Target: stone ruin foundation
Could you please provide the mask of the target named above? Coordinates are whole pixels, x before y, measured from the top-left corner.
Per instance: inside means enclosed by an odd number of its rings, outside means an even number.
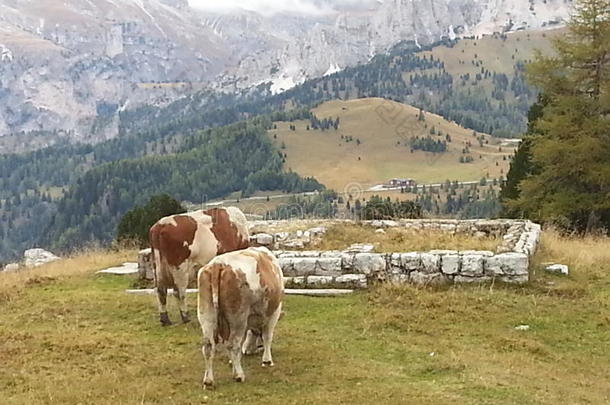
[[[271,233],[256,233],[251,237],[253,245],[265,246],[273,250],[278,258],[286,279],[286,286],[290,288],[366,288],[370,283],[387,281],[399,283],[428,284],[489,282],[494,280],[509,283],[526,283],[529,279],[529,263],[539,244],[541,232],[540,225],[524,220],[470,220],[420,219],[422,220],[374,221],[359,222],[328,220],[328,225],[339,223],[359,223],[378,229],[401,227],[416,230],[436,230],[453,234],[462,233],[481,237],[494,236],[502,240],[495,252],[478,250],[434,250],[422,252],[373,253],[370,244],[355,245],[344,251],[289,250],[295,248],[302,249],[314,238],[324,234],[326,230],[324,226],[313,227],[306,231]],[[150,252],[148,248],[140,252],[140,274],[142,278],[152,279]],[[281,227],[284,221],[253,221],[250,229]],[[306,225],[308,221],[299,221]]]

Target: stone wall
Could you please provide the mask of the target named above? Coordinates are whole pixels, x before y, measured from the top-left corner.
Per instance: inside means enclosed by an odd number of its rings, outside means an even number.
[[[365,243],[347,251],[301,251],[285,250],[293,246],[304,247],[314,238],[323,236],[326,227],[319,225],[308,230],[289,233],[259,233],[252,236],[253,244],[263,245],[272,249],[280,261],[288,286],[297,288],[336,287],[365,288],[372,282],[383,281],[422,284],[488,282],[494,280],[512,283],[526,283],[529,279],[529,262],[538,245],[541,232],[540,225],[527,221],[502,219],[498,220],[425,220],[369,221],[362,222],[377,229],[403,227],[414,229],[438,230],[450,233],[465,233],[483,237],[494,236],[502,240],[495,252],[471,250],[460,251],[448,250],[435,250],[424,252],[373,253]],[[140,252],[140,274],[142,278],[153,279],[149,249]],[[250,226],[255,228],[265,224],[271,228],[283,226],[281,221],[255,222]],[[351,221],[328,221],[328,226],[335,223]]]
[[[526,283],[529,279],[529,257],[534,254],[539,242],[541,230],[540,225],[527,221],[505,220],[404,220],[402,221],[369,221],[364,223],[379,229],[391,227],[406,227],[416,229],[433,229],[453,233],[485,234],[499,237],[503,240],[495,252],[470,250],[465,251],[443,250],[436,250],[425,252],[401,252],[385,254],[353,251],[297,251],[275,250],[282,267],[289,286],[306,286],[315,287],[323,285],[359,287],[364,288],[371,282],[378,281],[423,284],[488,282],[494,280],[512,283]],[[269,247],[280,245],[284,239],[278,240],[277,235],[263,238],[254,235],[254,240],[273,240]],[[308,237],[307,233],[302,232],[303,237]]]

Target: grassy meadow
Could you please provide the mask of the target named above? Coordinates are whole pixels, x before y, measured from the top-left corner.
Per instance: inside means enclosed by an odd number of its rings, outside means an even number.
[[[230,369],[224,360],[216,361],[217,390],[208,392],[201,389],[203,362],[200,350],[201,334],[196,322],[163,329],[158,324],[154,296],[129,296],[122,291],[133,284],[133,278],[94,274],[95,270],[135,258],[135,252],[91,252],[24,273],[0,275],[0,402],[7,404],[297,404],[355,404],[366,403],[411,404],[601,404],[610,402],[610,251],[607,239],[567,239],[547,231],[533,267],[534,281],[525,286],[489,285],[452,286],[434,289],[405,286],[381,286],[348,297],[330,298],[285,297],[285,315],[277,327],[274,349],[275,368],[261,369],[259,356],[245,359],[246,383],[238,384],[230,381]],[[542,274],[539,266],[550,261],[570,264],[571,274],[567,277]],[[172,317],[177,320],[176,303],[171,300]],[[520,323],[531,326],[527,331],[514,330]],[[195,299],[191,295],[190,306],[194,311]]]
[[[484,135],[489,142],[481,147],[472,132],[433,113],[425,113],[425,121],[418,121],[419,110],[412,106],[378,98],[368,98],[345,101],[337,100],[326,102],[312,110],[319,119],[340,117],[339,130],[307,130],[308,121],[284,122],[277,123],[277,129],[270,130],[269,134],[278,148],[287,155],[285,167],[305,176],[313,176],[328,187],[340,192],[357,184],[363,189],[386,182],[393,177],[412,178],[423,184],[442,182],[446,180],[475,181],[489,173],[490,178],[496,178],[506,174],[509,166],[508,157],[512,155],[513,147],[504,146],[500,152],[499,139]],[[410,153],[409,140],[412,136],[431,136],[435,139],[444,140],[446,136],[430,135],[431,128],[451,136],[447,152],[437,154],[421,151]],[[472,142],[470,155],[475,159],[470,163],[459,163],[466,141]],[[345,142],[341,137],[353,137],[353,142]],[[290,129],[291,124],[297,126],[295,131]],[[362,141],[359,146],[355,139]]]
[[[473,76],[480,72],[482,66],[491,72],[502,73],[512,76],[515,62],[520,60],[527,61],[533,59],[536,50],[540,50],[544,54],[552,53],[551,38],[565,33],[565,29],[554,29],[552,30],[528,31],[518,31],[507,34],[505,40],[499,35],[486,35],[477,39],[461,39],[452,48],[443,45],[435,47],[429,51],[422,52],[427,58],[431,55],[436,59],[443,61],[447,72],[455,76],[467,74]],[[479,62],[479,67],[475,66],[472,61]]]

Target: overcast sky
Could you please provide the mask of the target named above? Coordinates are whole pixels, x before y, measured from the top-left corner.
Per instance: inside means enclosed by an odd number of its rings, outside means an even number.
[[[381,0],[189,0],[190,5],[207,11],[220,12],[229,12],[238,8],[254,11],[264,14],[272,14],[280,12],[286,12],[299,14],[318,15],[331,13],[338,9],[367,7]]]

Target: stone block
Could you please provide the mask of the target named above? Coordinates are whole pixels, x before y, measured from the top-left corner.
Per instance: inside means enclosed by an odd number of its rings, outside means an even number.
[[[529,259],[527,254],[514,252],[496,254],[495,256],[485,258],[485,270],[489,275],[506,276],[528,276]]]
[[[421,253],[420,258],[421,256],[421,262],[422,264],[421,271],[428,274],[435,273],[440,273],[441,256],[433,253],[428,252],[426,253]]]
[[[305,277],[301,276],[297,277],[284,277],[284,281],[285,285],[301,285],[305,284]]]
[[[367,280],[366,275],[362,274],[345,274],[335,278],[335,284],[342,284],[359,288],[367,288]]]
[[[380,254],[366,253],[357,253],[354,257],[354,266],[353,266],[355,273],[359,273],[368,275],[380,273],[385,272],[386,268],[386,261],[384,255]]]
[[[456,254],[450,254],[441,256],[441,270],[443,274],[452,275],[457,274],[460,270],[460,255]]]
[[[423,266],[422,264],[421,253],[417,252],[409,252],[400,254],[400,260],[402,268],[407,271],[411,271],[420,270]]]
[[[489,257],[494,256],[494,252],[490,251],[474,250],[464,250],[459,252],[462,255],[480,255],[485,257]]]
[[[401,260],[401,254],[399,253],[392,253],[389,257],[389,266],[388,270],[390,274],[402,274],[406,272],[403,268]]]
[[[255,235],[254,234],[255,241],[258,245],[265,246],[269,246],[273,245],[274,241],[274,236],[266,233],[260,233]]]
[[[355,255],[355,253],[342,252],[340,256],[341,258],[341,264],[343,273],[353,271],[354,267]]]
[[[342,264],[341,257],[320,257],[317,262],[316,274],[323,275],[337,275],[341,274],[342,268]]]
[[[479,254],[461,254],[461,265],[460,274],[464,276],[471,277],[477,277],[482,275],[484,271],[484,256]]]
[[[427,273],[418,271],[414,271],[409,274],[409,282],[420,285],[439,284],[443,284],[447,282],[449,278],[440,273]]]
[[[333,281],[333,277],[329,276],[308,276],[306,279],[306,283],[309,285],[324,285],[331,284]]]
[[[341,273],[341,257],[296,257],[288,258],[282,257],[278,259],[284,273],[288,276],[322,275],[337,275]]]

